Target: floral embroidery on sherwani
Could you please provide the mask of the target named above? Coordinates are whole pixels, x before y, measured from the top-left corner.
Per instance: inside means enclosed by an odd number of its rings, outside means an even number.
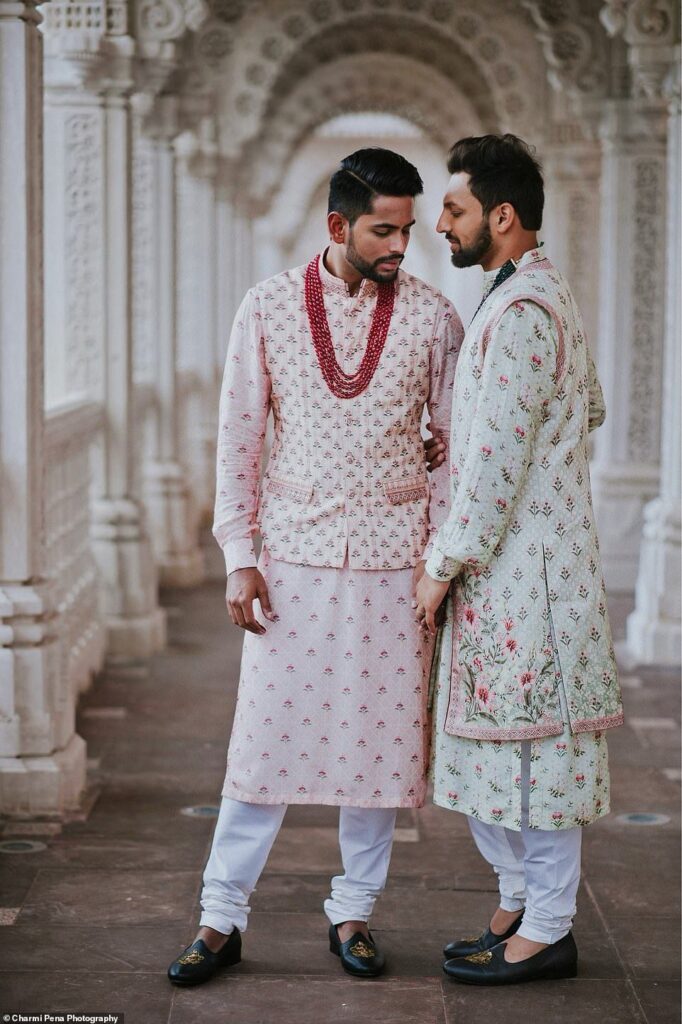
[[[431,771],[434,803],[445,808],[458,811],[489,823],[520,831],[522,814],[521,774],[522,768],[522,746],[519,740],[498,741],[467,738],[448,734],[444,727],[449,702],[450,662],[445,653],[452,643],[452,614],[449,608],[444,630],[434,708],[434,735],[431,750]],[[564,731],[559,735],[531,740],[531,760],[529,806],[529,823],[531,827],[552,830],[586,825],[608,813],[610,808],[610,786],[608,764],[607,733],[600,731],[571,734],[569,727],[564,725]]]

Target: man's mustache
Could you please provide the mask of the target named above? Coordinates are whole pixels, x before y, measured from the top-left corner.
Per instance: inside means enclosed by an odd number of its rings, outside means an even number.
[[[374,261],[374,266],[378,266],[379,264],[394,263],[398,266],[403,261],[404,257],[400,256],[401,257],[384,257]]]

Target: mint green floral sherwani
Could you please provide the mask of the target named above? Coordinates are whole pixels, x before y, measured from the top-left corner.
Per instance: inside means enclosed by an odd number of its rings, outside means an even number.
[[[515,274],[491,292],[496,272],[486,274],[484,301],[465,336],[455,377],[450,455],[453,494],[450,513],[437,535],[426,569],[433,578],[453,581],[447,604],[447,616],[435,662],[435,732],[431,758],[435,802],[493,824],[521,828],[521,741],[531,741],[530,826],[553,830],[587,824],[609,810],[609,780],[605,731],[622,723],[622,709],[590,495],[587,432],[604,420],[602,396],[584,337],[581,319],[565,281],[538,248],[525,254]]]

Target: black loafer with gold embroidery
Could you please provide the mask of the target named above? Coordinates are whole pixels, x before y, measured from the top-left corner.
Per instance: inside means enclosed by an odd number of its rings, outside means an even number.
[[[522,913],[503,934],[496,934],[488,927],[481,935],[452,942],[445,946],[443,953],[446,960],[468,956],[491,949],[499,943],[509,938],[517,932],[521,924],[523,917]]]
[[[234,929],[218,952],[214,954],[201,939],[197,940],[185,949],[171,964],[168,970],[168,977],[173,984],[190,986],[200,984],[206,981],[216,973],[219,969],[239,963],[241,959],[241,936],[238,930]]]
[[[385,957],[377,948],[371,933],[369,939],[360,932],[356,932],[346,941],[342,943],[339,939],[336,926],[332,924],[329,930],[330,951],[340,957],[343,969],[348,973],[356,977],[364,978],[377,976],[383,971],[385,964]]]
[[[504,954],[506,943],[501,943],[489,950],[481,951],[468,956],[449,960],[443,966],[444,972],[455,981],[466,984],[483,986],[504,985],[540,980],[553,980],[573,978],[577,975],[577,947],[570,931],[566,936],[532,956],[520,962],[507,962]]]

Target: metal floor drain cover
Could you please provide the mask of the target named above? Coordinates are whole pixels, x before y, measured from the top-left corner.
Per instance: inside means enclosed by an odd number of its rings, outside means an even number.
[[[187,816],[206,817],[217,817],[219,812],[219,807],[216,805],[199,805],[182,808],[180,813]]]
[[[624,824],[629,825],[647,826],[667,824],[670,820],[668,815],[646,812],[631,812],[633,813],[622,814],[617,816],[616,820]]]
[[[18,854],[39,852],[47,849],[46,844],[38,841],[22,839],[14,839],[8,840],[0,841],[0,853],[5,853]]]

